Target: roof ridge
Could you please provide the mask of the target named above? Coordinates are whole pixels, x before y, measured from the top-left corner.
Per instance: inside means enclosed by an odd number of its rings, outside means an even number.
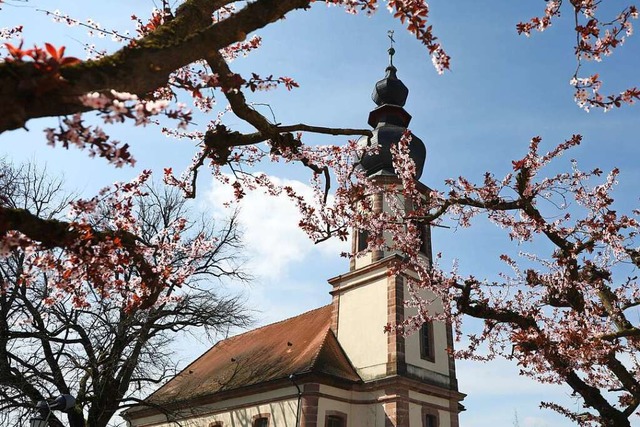
[[[185,372],[187,372],[190,367],[195,364],[212,350],[220,344],[223,340],[219,340],[214,344],[207,350],[202,353],[194,360],[188,364],[172,377],[164,383],[162,384],[156,389],[147,396],[146,396],[144,400],[150,399],[157,393],[166,385],[181,375]],[[131,409],[136,407],[132,407],[125,409],[124,413],[128,412]]]
[[[338,358],[340,358],[345,362],[351,370],[354,375],[359,379],[361,379],[357,371],[349,357],[346,354],[333,330],[329,327],[326,332],[322,342],[312,360],[310,366],[310,371],[312,371],[316,368],[316,364],[321,355],[323,351],[331,351],[328,347],[330,340],[332,345],[335,345],[338,352],[339,353]]]
[[[339,350],[344,357],[344,358],[355,374],[360,378],[360,376],[357,371],[357,370],[352,361],[348,356],[339,341],[337,337],[337,336],[332,329],[329,329],[330,334],[332,335],[337,345]]]
[[[310,369],[314,369],[312,368],[315,367],[317,361],[322,351],[325,346],[329,336],[329,334],[331,330],[330,325],[329,325],[326,330],[323,337],[322,341],[313,357],[310,363]]]
[[[219,340],[208,349],[202,353],[194,360],[182,369],[170,380],[163,384],[146,397],[147,400],[152,397],[173,379],[182,375],[183,373],[188,372],[189,368],[205,357],[208,354],[217,347],[222,347],[224,343],[241,337],[244,335],[258,331],[268,327],[283,323],[302,316],[307,315],[313,312],[325,309],[332,304],[328,304],[323,306],[315,308],[291,317],[287,318],[253,329],[244,332],[230,337]],[[315,365],[315,361],[319,354],[319,350],[314,357],[311,366]],[[324,340],[320,347],[324,345]]]
[[[247,334],[256,332],[266,328],[295,319],[319,310],[324,309],[332,304],[326,304],[326,305],[312,309],[294,316],[289,317],[275,322],[252,329],[225,339],[217,342],[216,345],[225,341],[237,338]]]

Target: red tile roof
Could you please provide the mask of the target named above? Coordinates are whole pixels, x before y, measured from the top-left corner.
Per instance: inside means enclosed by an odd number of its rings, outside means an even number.
[[[145,400],[151,404],[182,401],[211,395],[221,392],[259,384],[288,377],[292,374],[316,373],[356,382],[360,380],[330,328],[332,307],[327,305],[292,318],[256,329],[219,342]]]

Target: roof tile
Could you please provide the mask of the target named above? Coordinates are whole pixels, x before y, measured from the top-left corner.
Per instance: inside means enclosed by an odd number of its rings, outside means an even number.
[[[156,404],[171,401],[181,401],[211,395],[217,393],[288,377],[292,374],[299,374],[311,372],[324,374],[352,381],[360,381],[359,377],[347,358],[330,328],[332,307],[327,305],[292,318],[263,327],[220,341],[171,380],[146,399],[148,403]]]

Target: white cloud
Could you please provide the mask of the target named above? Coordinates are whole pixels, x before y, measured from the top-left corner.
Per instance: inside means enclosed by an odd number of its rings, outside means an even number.
[[[239,222],[245,244],[247,262],[244,268],[256,278],[248,287],[235,287],[234,291],[238,291],[245,295],[247,307],[255,311],[256,326],[278,321],[327,304],[331,301],[329,293],[330,287],[326,281],[331,277],[348,270],[348,261],[339,254],[349,250],[351,244],[334,239],[315,245],[298,226],[300,216],[294,204],[284,196],[276,197],[265,194],[261,191],[253,191],[246,194],[239,204]],[[222,206],[233,199],[232,189],[215,181],[206,198],[207,209],[214,218],[223,219],[232,211]],[[289,185],[302,195],[310,199],[313,193],[310,186],[299,181],[269,177],[277,185]]]
[[[270,196],[258,190],[248,192],[238,204],[240,208],[239,220],[246,245],[246,249],[250,259],[249,263],[254,275],[267,280],[279,279],[288,276],[291,265],[309,262],[316,256],[339,258],[340,253],[349,250],[348,243],[334,239],[315,245],[298,226],[300,215],[294,204],[285,196]],[[217,217],[228,215],[229,211],[224,209],[223,204],[233,199],[231,187],[215,182],[208,194],[207,200],[211,203],[212,214]],[[306,198],[311,201],[313,193],[310,186],[300,181],[269,177],[277,185],[287,185]]]

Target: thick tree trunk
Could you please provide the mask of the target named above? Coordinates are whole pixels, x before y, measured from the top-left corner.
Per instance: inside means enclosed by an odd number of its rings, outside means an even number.
[[[76,407],[73,411],[69,412],[67,415],[70,427],[85,427],[85,422],[84,415],[81,409]]]

